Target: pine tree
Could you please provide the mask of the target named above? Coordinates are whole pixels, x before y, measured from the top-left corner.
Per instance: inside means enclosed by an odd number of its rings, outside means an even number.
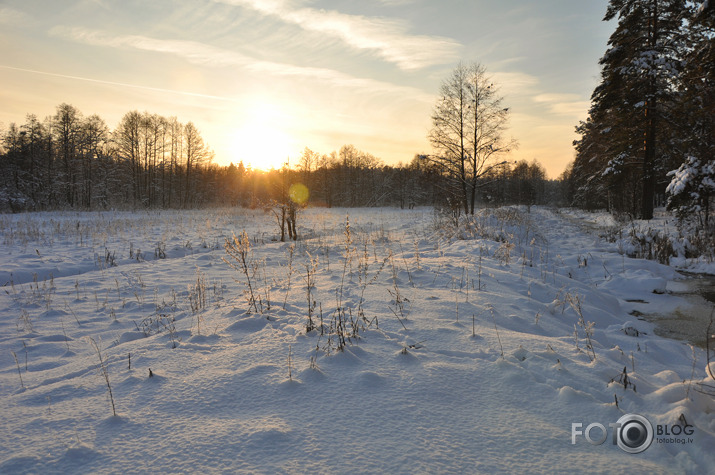
[[[713,3],[704,2],[690,20],[687,31],[689,42],[689,48],[683,64],[683,72],[680,85],[682,99],[677,112],[681,126],[678,131],[682,138],[679,148],[684,159],[678,168],[667,174],[673,178],[667,188],[668,196],[668,207],[676,212],[680,218],[693,217],[699,227],[707,229],[713,224],[710,216],[715,208],[710,202],[715,198],[715,8]]]
[[[673,108],[678,96],[676,89],[684,51],[683,20],[690,10],[684,0],[610,0],[604,20],[618,19],[618,24],[608,43],[609,48],[600,61],[602,68],[602,81],[593,93],[590,119],[593,125],[584,131],[581,148],[588,148],[591,142],[605,142],[605,149],[598,154],[599,167],[588,179],[598,181],[603,178],[610,192],[616,195],[609,199],[616,209],[633,213],[644,219],[652,219],[656,191],[664,191],[666,182],[664,178],[673,148],[669,130],[667,111]]]

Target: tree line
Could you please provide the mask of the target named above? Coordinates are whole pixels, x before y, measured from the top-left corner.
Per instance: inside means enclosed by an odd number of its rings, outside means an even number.
[[[305,148],[294,164],[286,164],[281,169],[266,171],[246,167],[242,162],[225,166],[214,163],[214,154],[192,121],[184,124],[175,118],[133,111],[124,115],[112,132],[103,119],[97,115],[85,116],[71,104],[60,104],[54,113],[41,121],[34,114],[27,114],[25,123],[18,125],[13,123],[2,133],[0,149],[0,210],[12,212],[53,209],[86,209],[189,208],[207,206],[271,207],[286,202],[291,183],[302,183],[309,192],[308,205],[345,207],[396,206],[404,208],[423,205],[452,207],[453,176],[438,164],[418,154],[408,164],[386,165],[377,157],[350,144],[329,153],[321,153]],[[505,163],[480,174],[474,197],[481,203],[496,205],[517,203],[539,204],[556,201],[559,189],[555,182],[547,180],[542,166],[535,162]]]
[[[715,10],[713,2],[679,0],[610,0],[604,21],[617,20],[617,25],[608,42],[608,48],[601,60],[601,81],[593,92],[588,119],[577,126],[576,130],[580,138],[574,142],[577,157],[562,176],[570,203],[588,209],[602,208],[634,218],[652,219],[655,206],[667,205],[683,218],[690,218],[706,229],[711,223],[715,193]]]
[[[182,124],[175,117],[167,118],[155,114],[132,112],[126,113],[114,131],[110,131],[105,121],[97,115],[85,117],[76,107],[65,103],[57,106],[55,113],[41,121],[33,114],[27,115],[25,123],[19,126],[12,123],[2,136],[2,150],[0,165],[4,179],[0,191],[0,205],[12,211],[24,210],[73,208],[80,209],[102,209],[112,207],[184,207],[198,204],[207,191],[201,172],[213,156],[193,123]]]

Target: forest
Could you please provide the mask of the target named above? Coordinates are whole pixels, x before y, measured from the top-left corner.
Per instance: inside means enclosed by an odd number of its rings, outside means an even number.
[[[267,171],[246,167],[242,162],[225,166],[217,164],[213,153],[193,122],[183,124],[174,117],[168,118],[146,112],[128,112],[113,131],[98,115],[85,116],[71,104],[60,104],[54,113],[41,120],[29,113],[24,124],[11,124],[3,134],[0,170],[4,178],[0,190],[0,209],[7,212],[56,209],[179,209],[215,206],[269,207],[285,201],[290,184],[302,183],[309,189],[309,205],[354,207],[440,205],[447,202],[451,179],[435,164],[417,154],[409,164],[386,165],[377,157],[348,144],[327,154],[315,152],[306,147],[294,164]],[[558,199],[558,183],[547,179],[543,167],[536,162],[503,163],[480,178],[480,200],[491,205],[514,204],[541,204]]]
[[[576,159],[562,176],[570,204],[587,209],[607,209],[615,214],[633,218],[652,219],[654,207],[665,205],[684,219],[692,220],[696,226],[707,229],[711,225],[715,190],[715,11],[712,2],[691,2],[684,0],[622,0],[610,2],[604,21],[616,20],[617,25],[609,40],[607,50],[601,59],[601,79],[592,96],[588,118],[576,127],[579,139],[575,141]]]

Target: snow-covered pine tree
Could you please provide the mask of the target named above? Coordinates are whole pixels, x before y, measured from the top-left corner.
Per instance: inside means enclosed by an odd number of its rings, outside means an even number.
[[[715,199],[715,10],[708,1],[702,3],[690,19],[687,30],[689,48],[684,60],[680,84],[682,92],[681,99],[677,113],[680,119],[679,134],[682,138],[679,148],[684,159],[678,168],[667,174],[672,178],[667,188],[668,198],[668,207],[676,211],[680,218],[691,217],[698,227],[707,229],[714,224],[710,216],[714,210],[711,202]]]
[[[645,219],[652,218],[656,191],[664,192],[668,159],[672,156],[671,129],[663,112],[673,107],[677,100],[677,87],[684,48],[683,20],[693,8],[684,0],[610,0],[604,20],[618,19],[618,24],[608,43],[608,49],[600,61],[602,67],[601,82],[593,94],[589,120],[591,124],[581,127],[582,137],[576,144],[578,154],[573,170],[588,169],[590,175],[581,178],[586,184],[593,183],[607,189],[610,204],[614,209],[631,213]],[[592,150],[597,143],[599,151]]]
[[[673,178],[667,188],[668,198],[668,208],[674,210],[681,220],[691,218],[696,221],[697,227],[707,229],[710,225],[710,215],[713,211],[711,202],[715,196],[715,160],[702,160],[691,155],[678,169],[668,173]]]

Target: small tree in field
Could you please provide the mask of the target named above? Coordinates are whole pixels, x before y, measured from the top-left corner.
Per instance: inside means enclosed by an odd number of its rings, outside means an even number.
[[[290,172],[287,162],[279,172],[279,181],[277,193],[279,198],[272,200],[272,210],[278,222],[280,230],[280,241],[285,243],[286,230],[287,230],[289,240],[297,241],[297,231],[296,226],[298,210],[306,206],[309,196],[308,188],[300,182],[295,182],[288,186],[290,176]]]

